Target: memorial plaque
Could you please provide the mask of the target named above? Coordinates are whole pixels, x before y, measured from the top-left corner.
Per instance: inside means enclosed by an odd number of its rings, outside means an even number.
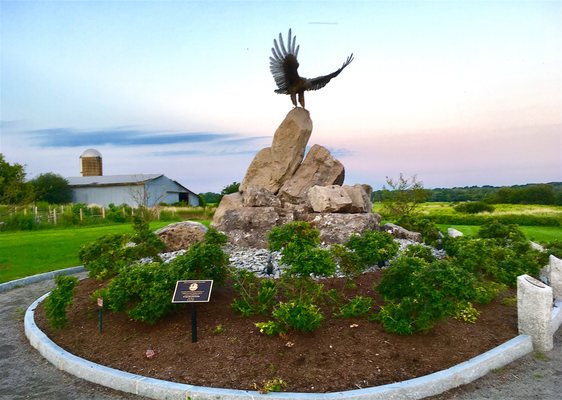
[[[209,302],[213,284],[213,280],[186,280],[184,281],[177,281],[175,290],[172,299],[172,303],[188,303]]]

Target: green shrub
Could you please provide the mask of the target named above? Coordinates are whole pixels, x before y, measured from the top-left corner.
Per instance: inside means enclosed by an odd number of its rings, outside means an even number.
[[[298,250],[294,244],[290,243],[283,249],[280,261],[288,266],[283,273],[292,276],[300,276],[305,277],[309,276],[324,277],[329,277],[334,275],[337,267],[332,258],[329,250],[312,247],[306,247]]]
[[[147,221],[137,217],[134,222],[134,231],[133,235],[120,234],[108,235],[103,236],[94,242],[82,246],[79,252],[79,259],[84,266],[89,272],[89,276],[96,279],[105,279],[110,278],[119,273],[122,269],[143,258],[148,257],[157,258],[159,252],[165,248],[164,243],[151,231]]]
[[[484,212],[492,212],[495,210],[493,206],[487,203],[480,201],[475,201],[471,202],[465,202],[458,204],[453,207],[455,211],[462,213],[471,214],[476,214]]]
[[[545,247],[547,253],[552,255],[560,259],[562,259],[562,240],[556,240],[546,244]]]
[[[374,300],[370,297],[356,296],[347,303],[340,307],[339,311],[336,316],[345,318],[360,317],[365,316],[371,311],[374,304]]]
[[[260,314],[264,315],[271,311],[277,294],[277,286],[275,280],[271,279],[261,279],[251,272],[243,269],[239,269],[233,274],[234,288],[239,296],[232,302],[232,307],[244,316],[248,316],[256,314]]]
[[[319,233],[317,229],[312,228],[308,222],[300,221],[294,221],[278,227],[274,227],[268,234],[268,240],[269,248],[274,251],[280,251],[290,243],[294,246],[295,249],[300,249],[308,247],[314,247],[318,246],[320,242]]]
[[[482,280],[492,280],[514,288],[516,284],[516,277],[522,274],[528,274],[532,276],[538,276],[539,271],[547,262],[548,254],[539,252],[532,249],[527,241],[515,241],[500,239],[487,239],[461,237],[453,239],[450,238],[444,241],[444,248],[460,267],[475,274]],[[505,230],[507,237],[517,237]]]
[[[492,281],[481,281],[476,284],[476,294],[474,298],[475,302],[479,304],[487,304],[489,303],[499,296],[499,294],[507,289],[507,285],[500,283]]]
[[[210,279],[214,280],[214,285],[221,286],[224,284],[229,273],[228,264],[229,266],[229,257],[215,241],[220,240],[224,235],[211,228],[206,232],[204,241],[193,244],[186,253],[177,257],[170,262],[171,269],[178,271],[178,275],[185,275],[188,277],[179,279]]]
[[[330,251],[333,259],[339,266],[339,271],[350,281],[365,271],[366,265],[356,252],[353,251],[343,245],[339,244],[335,244],[331,246]]]
[[[127,311],[131,319],[153,324],[172,310],[175,306],[171,302],[172,294],[178,277],[174,275],[173,271],[167,264],[155,263],[137,264],[131,266],[111,280],[106,289],[96,292],[95,297],[101,296],[109,309],[113,311]]]
[[[223,285],[228,274],[228,257],[217,244],[209,243],[205,240],[191,246],[185,254],[178,257],[169,263],[156,262],[143,264],[138,263],[121,270],[119,274],[113,278],[106,288],[96,293],[96,296],[102,296],[112,311],[126,311],[132,319],[153,324],[176,308],[171,302],[172,293],[178,280],[201,279],[212,279],[217,286]],[[210,232],[209,237],[211,241],[216,240],[215,232]]]
[[[20,230],[24,230],[29,231],[37,229],[40,227],[40,223],[36,220],[34,214],[30,213],[26,215],[22,213],[17,212],[10,215],[0,226],[1,230],[11,231]]]
[[[348,241],[345,246],[354,251],[363,266],[371,266],[376,265],[380,262],[389,260],[397,254],[399,247],[398,243],[394,240],[393,236],[386,232],[366,231],[361,235],[353,235]]]
[[[400,218],[397,222],[397,224],[411,231],[421,233],[424,242],[433,245],[437,244],[441,236],[438,228],[435,222],[426,217],[407,216]]]
[[[477,235],[481,238],[487,238],[507,240],[516,241],[525,241],[525,236],[518,226],[514,224],[506,224],[494,219],[483,224],[480,229]]]
[[[467,301],[466,302],[462,302],[458,304],[453,316],[455,319],[469,323],[475,323],[480,314],[478,310],[474,308],[473,304]]]
[[[89,277],[97,279],[106,279],[116,275],[122,268],[127,266],[135,260],[132,256],[130,249],[127,245],[130,239],[128,235],[122,234],[114,234],[110,235],[105,235],[99,238],[94,242],[84,245],[80,248],[79,255],[80,261],[89,272]]]
[[[274,309],[272,313],[273,318],[285,329],[292,329],[303,332],[310,332],[318,328],[321,322],[324,318],[320,310],[316,305],[304,302],[300,302],[296,300],[292,300],[293,301],[279,303]]]
[[[420,258],[428,262],[432,262],[436,260],[436,259],[432,252],[430,247],[425,246],[421,245],[409,245],[402,253],[402,255],[410,257],[415,257]]]
[[[451,261],[440,260],[429,263],[419,258],[402,256],[391,263],[390,267],[384,271],[382,279],[377,288],[380,294],[384,296],[385,304],[378,313],[376,318],[382,323],[385,330],[400,334],[409,334],[420,331],[424,332],[430,330],[436,322],[445,317],[453,314],[459,302],[471,300],[476,294],[476,278],[469,272],[460,268]]]
[[[56,287],[47,298],[45,302],[45,308],[47,320],[50,326],[54,329],[62,329],[67,323],[67,318],[66,314],[67,310],[71,305],[73,300],[75,288],[78,282],[78,278],[71,276],[59,276],[55,278]]]

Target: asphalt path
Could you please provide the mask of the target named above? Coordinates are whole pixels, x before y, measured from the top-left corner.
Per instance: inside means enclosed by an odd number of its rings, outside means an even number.
[[[40,355],[29,343],[24,333],[23,322],[25,311],[37,298],[54,288],[54,281],[51,279],[0,293],[0,400],[34,399],[53,400],[69,399],[76,400],[141,400],[146,398],[116,391],[81,380],[59,370]],[[465,400],[502,399],[527,399],[558,400],[562,399],[562,328],[555,334],[555,349],[543,354],[530,354],[470,384],[430,398],[432,400],[460,399]]]

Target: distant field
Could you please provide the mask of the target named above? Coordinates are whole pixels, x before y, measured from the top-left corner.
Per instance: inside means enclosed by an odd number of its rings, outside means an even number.
[[[562,227],[550,227],[528,226],[520,226],[520,228],[528,239],[538,243],[544,244],[550,242],[557,240],[562,240]],[[481,227],[474,225],[456,225],[438,224],[438,227],[445,233],[449,227],[454,228],[460,231],[465,235],[470,236],[476,235]]]
[[[109,225],[62,229],[53,229],[34,231],[6,232],[0,233],[0,283],[39,273],[80,265],[78,254],[81,245],[91,242],[104,235],[111,234],[132,232],[132,224],[120,224],[118,225]],[[156,221],[151,223],[151,229],[157,229],[170,223],[168,222]]]
[[[508,214],[545,216],[558,218],[562,218],[562,206],[532,205],[504,204],[494,204],[495,211],[492,213],[484,213],[480,215],[504,215]],[[434,215],[439,214],[443,215],[458,214],[453,208],[452,203],[434,202],[423,203],[420,207],[421,214]]]

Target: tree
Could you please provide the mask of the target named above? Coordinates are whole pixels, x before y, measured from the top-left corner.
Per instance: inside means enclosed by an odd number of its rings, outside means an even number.
[[[222,189],[221,194],[222,195],[230,194],[238,192],[239,190],[240,183],[238,182],[234,182],[226,186]]]
[[[11,165],[5,160],[3,154],[0,153],[0,203],[9,204],[16,204],[25,202],[31,200],[32,194],[31,188],[25,181],[25,177],[26,175],[24,167],[18,163]]]
[[[64,204],[72,201],[72,191],[67,180],[58,174],[50,173],[45,173],[30,181],[35,193],[35,199],[38,201],[44,201],[51,204]]]
[[[411,216],[419,204],[425,202],[429,196],[429,192],[423,188],[423,183],[416,180],[415,174],[411,179],[405,178],[401,172],[399,178],[395,180],[386,176],[386,181],[389,188],[383,186],[382,200],[383,206],[387,214],[395,219]]]

